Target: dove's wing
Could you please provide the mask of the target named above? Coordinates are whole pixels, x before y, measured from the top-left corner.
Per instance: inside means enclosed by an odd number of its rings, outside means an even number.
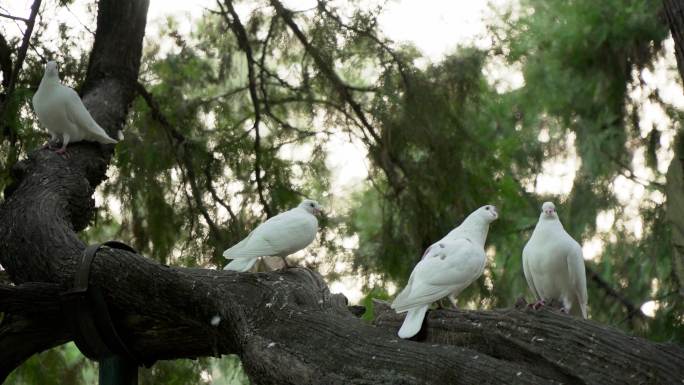
[[[254,232],[254,229],[253,231],[249,233],[246,237],[239,242],[223,252],[223,256],[229,258],[236,258],[231,256],[232,255],[238,255],[240,250],[246,246]]]
[[[528,248],[529,243],[524,247],[522,256],[523,272],[529,287],[532,291],[537,300],[541,300],[542,298],[537,290],[535,286],[532,272],[529,266],[531,257]]]
[[[483,250],[474,245],[469,241],[461,239],[447,242],[440,241],[437,246],[433,245],[427,254],[416,266],[409,280],[409,284],[396,298],[391,307],[398,312],[402,312],[414,307],[431,303],[444,297],[454,292],[458,293],[465,288],[482,274],[485,258]]]
[[[317,221],[314,216],[299,209],[293,209],[269,219],[258,227],[245,239],[233,247],[224,252],[224,256],[234,259],[241,258],[253,258],[263,256],[285,256],[302,249],[314,240],[317,229]]]
[[[571,241],[574,243],[570,253],[567,255],[567,260],[570,286],[572,291],[573,296],[577,299],[583,318],[587,319],[586,305],[587,307],[588,298],[586,286],[586,277],[584,261],[581,247],[573,240]]]
[[[109,137],[102,127],[97,124],[85,107],[81,99],[74,90],[66,86],[62,86],[60,91],[61,97],[65,98],[66,115],[70,122],[77,126],[82,132],[85,139],[92,139],[102,143],[117,143],[117,141]]]

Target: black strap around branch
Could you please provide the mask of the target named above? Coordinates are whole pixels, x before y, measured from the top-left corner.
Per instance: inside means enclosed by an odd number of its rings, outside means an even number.
[[[74,336],[74,342],[82,353],[90,359],[99,360],[116,355],[122,356],[136,363],[141,363],[127,347],[117,332],[112,321],[106,301],[101,288],[94,286],[89,286],[89,280],[91,264],[98,250],[103,246],[124,250],[136,253],[134,249],[123,243],[115,241],[109,241],[102,244],[90,245],[85,249],[75,274],[73,288],[61,294],[62,309]]]

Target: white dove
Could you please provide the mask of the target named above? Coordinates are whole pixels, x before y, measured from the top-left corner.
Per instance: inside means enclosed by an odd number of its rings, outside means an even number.
[[[391,306],[397,313],[408,312],[398,334],[400,338],[411,338],[419,332],[426,312],[431,303],[451,294],[457,295],[474,281],[481,276],[484,270],[486,258],[484,247],[490,223],[498,218],[496,207],[489,205],[479,208],[468,216],[460,225],[427,249],[421,260],[415,267],[412,272],[407,285],[397,296]]]
[[[223,256],[233,260],[223,269],[243,272],[248,271],[261,256],[280,256],[287,266],[286,256],[302,249],[309,245],[315,238],[318,228],[318,222],[316,215],[321,214],[321,207],[316,201],[305,199],[297,207],[273,217],[261,224],[245,238],[235,245],[224,251]]]
[[[579,310],[583,318],[587,318],[587,297],[585,267],[581,246],[564,229],[555,210],[555,205],[551,202],[545,202],[542,206],[542,212],[530,239],[524,247],[522,257],[524,274],[528,284],[538,301],[534,306],[535,308],[551,300],[560,300],[563,305],[563,311],[570,312],[571,309]]]
[[[77,93],[71,88],[61,84],[58,73],[57,64],[53,61],[49,61],[46,65],[44,74],[37,91],[34,95],[32,100],[34,109],[40,121],[47,129],[51,136],[51,140],[55,141],[60,135],[62,139],[62,146],[56,153],[64,154],[67,144],[84,140],[95,141],[102,143],[117,143],[117,141],[108,136],[104,129],[97,124],[85,107]]]

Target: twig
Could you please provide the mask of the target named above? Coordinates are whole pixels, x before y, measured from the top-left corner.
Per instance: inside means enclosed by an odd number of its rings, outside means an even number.
[[[632,320],[635,316],[639,318],[645,318],[645,316],[641,309],[635,306],[633,302],[627,298],[617,291],[610,285],[595,271],[591,267],[586,267],[587,274],[596,285],[601,289],[609,296],[616,300],[624,306],[627,311],[627,315],[628,319]]]
[[[23,21],[23,22],[28,24],[30,21],[30,20],[25,18],[11,15],[2,13],[0,13],[0,17],[19,21]]]

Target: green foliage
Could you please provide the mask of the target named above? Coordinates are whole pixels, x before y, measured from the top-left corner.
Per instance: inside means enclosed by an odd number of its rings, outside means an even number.
[[[537,220],[541,201],[555,200],[566,229],[581,242],[600,240],[605,248],[587,267],[637,308],[651,299],[659,303],[653,319],[630,315],[623,304],[589,279],[590,318],[657,340],[682,341],[683,311],[672,276],[670,236],[660,192],[664,178],[658,161],[667,131],[641,124],[643,100],[632,98],[630,91],[643,85],[643,73],[660,57],[667,30],[659,17],[659,1],[570,1],[522,0],[515,10],[504,10],[489,24],[494,46],[489,51],[461,46],[442,61],[425,65],[416,47],[388,42],[378,29],[378,9],[364,10],[355,2],[333,6],[327,3],[293,16],[320,57],[340,76],[368,124],[364,123],[339,88],[265,3],[255,7],[243,21],[253,53],[259,116],[251,99],[247,60],[225,17],[208,12],[186,36],[179,33],[180,21],[168,18],[157,36],[147,36],[140,81],[150,98],[138,97],[132,106],[123,143],[118,144],[109,179],[95,193],[102,209],[82,236],[87,243],[119,238],[159,262],[183,266],[222,267],[222,250],[238,241],[266,217],[296,205],[302,197],[313,197],[334,208],[323,220],[316,253],[326,257],[315,266],[325,273],[327,262],[348,260],[365,289],[366,320],[372,318],[372,298],[391,299],[391,287],[402,287],[425,248],[458,224],[469,213],[485,203],[498,206],[502,217],[491,226],[488,242],[488,263],[484,276],[458,297],[464,307],[488,308],[510,306],[520,295],[530,298],[521,270],[521,251]],[[9,185],[11,165],[45,140],[28,103],[42,75],[41,59],[31,50],[15,90],[6,103],[3,138],[0,148],[0,189]],[[247,383],[237,357],[161,362],[141,373],[141,383],[239,383]],[[95,366],[76,354],[71,344],[36,355],[14,373],[10,383],[51,383],[49,378],[72,384],[91,383]],[[352,192],[334,193],[328,164],[330,139],[342,137],[361,144],[369,155],[368,181]],[[77,88],[84,78],[87,62],[80,39],[69,26],[61,26],[55,44],[48,44],[41,23],[32,42],[46,57],[58,60],[63,81]],[[572,157],[575,152],[579,164],[570,193],[540,194],[533,186],[551,161]],[[501,91],[485,74],[501,59],[511,68],[520,68],[525,86]],[[631,178],[643,184],[648,197],[634,206],[619,196],[616,181]],[[682,112],[662,100],[655,89],[645,97],[664,109],[673,124],[680,122]],[[634,178],[632,160],[641,153],[652,180]],[[612,215],[615,221],[609,232],[597,233],[597,215]],[[339,244],[345,235],[358,240],[358,246],[347,252]],[[629,223],[640,218],[644,236],[637,236]],[[329,268],[329,280],[348,273]]]
[[[56,384],[81,384],[96,383],[97,375],[95,368],[95,364],[83,357],[73,343],[69,343],[33,356],[17,369],[6,379],[5,383],[9,384],[22,385],[45,384],[45,385]]]

